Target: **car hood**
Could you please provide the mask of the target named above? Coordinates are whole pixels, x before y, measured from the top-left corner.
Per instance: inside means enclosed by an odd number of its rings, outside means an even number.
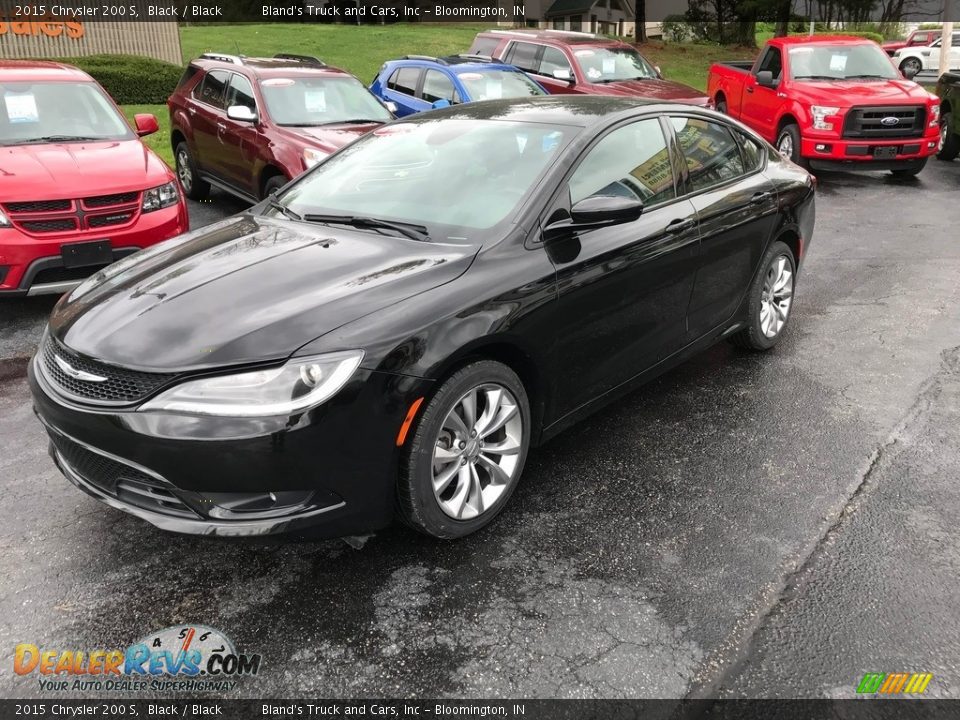
[[[11,188],[4,199],[28,201],[70,198],[146,189],[166,182],[174,177],[165,163],[138,139],[120,141],[57,143],[0,146],[0,185]]]
[[[318,126],[291,127],[287,126],[283,127],[284,132],[306,146],[314,147],[328,153],[332,153],[382,125],[383,124],[374,122],[361,124],[337,124]]]
[[[62,299],[50,319],[50,332],[70,349],[100,361],[148,371],[184,371],[280,359],[343,324],[455,279],[468,268],[480,246],[423,242],[373,232],[241,215],[151,248],[106,269]]]
[[[698,105],[705,105],[710,100],[704,93],[689,86],[677,82],[660,79],[644,79],[605,83],[596,83],[591,86],[591,93],[622,96],[634,96],[667,101],[683,101]]]
[[[930,97],[929,93],[916,83],[906,80],[854,81],[832,81],[796,82],[791,85],[791,96],[802,102],[847,107],[858,105],[874,105],[925,104]]]

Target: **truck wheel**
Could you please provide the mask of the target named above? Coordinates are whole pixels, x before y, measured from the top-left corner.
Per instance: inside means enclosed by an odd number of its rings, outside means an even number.
[[[891,170],[891,173],[897,178],[909,178],[914,177],[922,171],[927,162],[927,158],[916,161],[911,161],[896,169]]]
[[[200,179],[186,142],[181,142],[176,147],[175,156],[176,172],[186,197],[193,200],[202,200],[208,197],[211,185]]]
[[[788,124],[781,129],[777,139],[776,147],[781,156],[791,161],[804,169],[808,169],[808,162],[800,156],[801,142],[799,127],[795,124]]]
[[[715,104],[716,111],[724,115],[728,114],[728,107],[726,99],[722,96],[719,96],[716,101],[716,106]]]
[[[916,58],[907,58],[901,62],[899,68],[903,74],[907,79],[911,79],[922,70],[922,64],[920,60]]]
[[[952,112],[942,113],[940,121],[941,145],[937,156],[939,160],[951,161],[960,155],[960,134],[953,131],[954,124],[953,123]]]

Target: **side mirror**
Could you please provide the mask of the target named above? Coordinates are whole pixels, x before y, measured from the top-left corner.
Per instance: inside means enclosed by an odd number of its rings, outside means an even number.
[[[654,69],[657,74],[658,78],[663,78],[663,74],[660,66],[655,64]]]
[[[134,122],[137,135],[141,137],[152,134],[158,131],[159,127],[157,119],[153,114],[142,113],[134,115]]]
[[[759,71],[756,75],[756,81],[758,85],[765,87],[771,88],[775,86],[773,75],[771,71],[766,70],[764,71]]]
[[[432,109],[438,109],[448,107],[452,104],[447,99],[441,99],[432,103]]]
[[[611,225],[634,221],[639,218],[643,210],[643,203],[639,199],[616,196],[595,195],[586,198],[573,205],[571,209],[571,218],[574,225],[579,226]]]
[[[570,82],[573,80],[571,70],[568,68],[557,68],[552,71],[552,76],[556,79],[565,81]]]
[[[383,103],[385,108],[391,113],[395,115],[397,112],[398,108],[395,102],[387,101]]]
[[[256,112],[247,106],[239,105],[234,105],[227,108],[227,117],[232,120],[243,122],[257,122],[257,116]]]

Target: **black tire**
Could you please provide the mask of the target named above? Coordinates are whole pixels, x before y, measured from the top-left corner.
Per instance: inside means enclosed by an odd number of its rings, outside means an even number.
[[[953,161],[960,153],[960,134],[952,130],[953,126],[952,112],[948,111],[941,115],[940,121],[941,131],[945,128],[950,129],[946,132],[942,146],[937,155],[938,159],[946,161]]]
[[[907,58],[901,62],[899,68],[901,72],[907,79],[911,79],[922,70],[922,64],[920,60],[916,58]]]
[[[921,160],[913,161],[906,163],[901,167],[891,170],[894,177],[902,179],[906,179],[914,177],[920,173],[925,167],[927,162],[927,158],[922,158]]]
[[[274,175],[268,179],[264,185],[264,187],[262,199],[286,185],[288,181],[284,176],[278,175]]]
[[[482,360],[470,364],[458,370],[443,382],[421,412],[412,433],[407,439],[407,449],[401,458],[397,497],[399,513],[404,522],[417,531],[441,539],[457,539],[477,531],[495,519],[509,500],[521,477],[528,449],[531,430],[529,403],[523,384],[514,372],[507,366],[491,360]],[[518,461],[509,484],[495,502],[471,519],[461,520],[445,513],[433,489],[433,473],[434,451],[442,435],[444,421],[460,400],[472,389],[488,383],[495,383],[509,390],[515,400],[522,424],[522,431]]]
[[[716,111],[725,115],[728,114],[728,107],[727,102],[724,96],[721,95],[717,97],[716,104]]]
[[[200,178],[188,146],[185,141],[178,144],[175,150],[175,158],[176,172],[186,197],[193,200],[203,200],[209,196],[210,185]]]
[[[796,124],[791,123],[782,127],[777,137],[776,147],[781,156],[785,157],[790,160],[795,164],[805,169],[809,169],[809,163],[800,155],[801,147],[801,138],[799,128]],[[791,147],[788,153],[783,148],[788,139]]]
[[[750,286],[747,297],[748,309],[747,327],[730,337],[730,341],[737,346],[756,351],[765,351],[775,346],[782,337],[792,316],[792,300],[783,325],[772,338],[762,330],[761,313],[765,282],[780,257],[786,257],[791,275],[791,293],[795,290],[796,266],[793,254],[789,247],[781,241],[774,241],[767,250],[760,265],[760,269]]]

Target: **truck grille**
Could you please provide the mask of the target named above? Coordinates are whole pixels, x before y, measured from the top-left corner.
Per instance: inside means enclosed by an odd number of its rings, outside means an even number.
[[[843,137],[853,139],[870,139],[891,140],[922,137],[925,132],[926,110],[923,106],[892,106],[890,107],[854,107],[847,114],[844,122]]]
[[[51,431],[50,436],[62,462],[69,466],[70,470],[100,491],[129,505],[169,515],[194,518],[199,517],[181,499],[172,485],[139,469],[92,450],[58,433]]]
[[[76,199],[62,199],[31,201],[15,201],[3,203],[2,207],[15,225],[25,232],[33,234],[76,232],[132,223],[139,216],[141,194],[138,190]]]
[[[46,378],[63,394],[102,405],[122,405],[142,400],[178,376],[172,373],[148,373],[130,370],[85,359],[68,350],[56,340],[48,335],[44,342],[42,350],[42,365]],[[85,380],[73,377],[64,370],[58,359],[78,371],[106,379],[102,381]]]

